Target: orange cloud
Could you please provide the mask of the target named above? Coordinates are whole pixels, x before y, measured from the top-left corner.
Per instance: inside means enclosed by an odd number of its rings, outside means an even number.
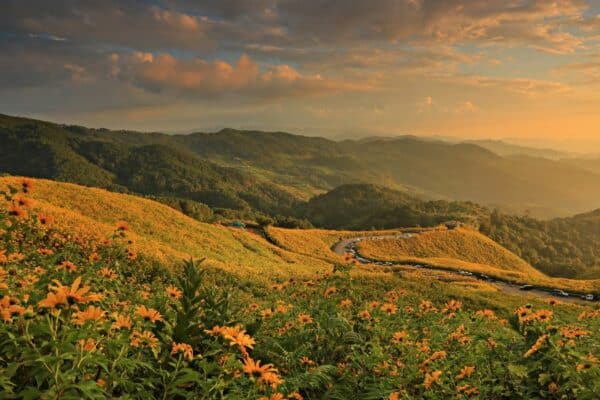
[[[169,54],[154,55],[150,53],[135,52],[127,57],[111,55],[110,60],[112,64],[111,71],[116,73],[121,79],[130,80],[134,85],[150,91],[161,92],[177,92],[200,95],[218,95],[231,93],[256,95],[263,97],[299,96],[324,93],[337,90],[357,90],[361,88],[352,84],[325,78],[319,75],[305,75],[288,65],[274,65],[263,70],[246,54],[241,55],[235,64],[220,60],[208,61],[199,58],[189,59],[179,59]]]

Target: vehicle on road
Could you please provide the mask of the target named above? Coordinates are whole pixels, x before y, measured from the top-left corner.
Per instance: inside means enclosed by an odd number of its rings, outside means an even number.
[[[532,285],[526,284],[521,286],[520,285],[519,290],[528,291],[533,289],[534,287]]]
[[[469,272],[470,271],[461,270],[458,272],[460,275],[467,276],[473,276],[473,273]]]
[[[553,289],[551,293],[555,296],[564,297],[569,297],[569,294],[566,292],[562,290],[558,289]]]
[[[581,296],[581,298],[584,300],[590,301],[594,301],[595,298],[593,294],[586,294]]]

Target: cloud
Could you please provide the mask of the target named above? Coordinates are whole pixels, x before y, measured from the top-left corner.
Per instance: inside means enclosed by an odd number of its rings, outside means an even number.
[[[468,100],[458,104],[455,109],[456,114],[464,114],[473,113],[478,111],[478,107],[477,107],[469,100]]]
[[[432,96],[426,96],[425,99],[424,99],[416,104],[417,112],[422,113],[430,111],[434,106],[434,101]]]
[[[456,83],[459,83],[483,89],[492,88],[531,97],[535,97],[549,95],[556,95],[570,92],[572,89],[569,85],[559,82],[521,78],[495,78],[473,75],[466,75],[447,78]]]
[[[273,65],[262,69],[244,53],[234,64],[221,60],[208,61],[200,58],[180,59],[168,54],[154,55],[150,53],[135,52],[124,56],[116,54],[110,56],[113,74],[118,78],[150,92],[169,93],[205,97],[235,95],[249,95],[263,97],[292,97],[319,94],[342,90],[360,90],[358,86],[324,78],[319,75],[304,75],[288,65]]]

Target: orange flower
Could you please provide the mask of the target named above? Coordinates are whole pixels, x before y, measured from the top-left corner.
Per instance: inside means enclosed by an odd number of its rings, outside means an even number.
[[[27,309],[20,305],[18,299],[8,296],[4,296],[0,301],[0,318],[5,322],[9,322],[14,315],[21,315],[25,313]]]
[[[128,249],[127,252],[127,258],[131,260],[136,260],[137,258],[137,253],[134,251],[130,249]]]
[[[331,296],[332,295],[337,292],[337,288],[335,287],[329,287],[325,290],[324,295],[324,297],[327,298]]]
[[[74,323],[78,325],[82,325],[89,321],[97,322],[103,319],[106,313],[105,311],[98,307],[93,306],[89,306],[86,310],[74,313]]]
[[[80,287],[81,283],[81,277],[77,277],[70,287],[63,285],[57,280],[53,281],[55,286],[49,285],[49,292],[46,299],[42,300],[38,303],[38,307],[45,308],[54,308],[59,305],[66,305],[78,303],[81,304],[100,300],[102,296],[98,294],[90,292],[90,287],[86,286]]]
[[[445,313],[456,312],[460,310],[462,306],[462,302],[454,300],[449,300],[444,306],[442,310]]]
[[[70,272],[74,272],[77,270],[77,266],[71,262],[69,261],[64,261],[60,263],[58,267],[59,270],[64,270]]]
[[[532,319],[542,322],[546,322],[552,319],[553,313],[551,310],[540,310],[532,315]]]
[[[388,396],[388,400],[400,400],[400,392],[396,392],[398,391],[394,392],[393,392]]]
[[[41,248],[36,251],[39,253],[39,254],[49,256],[47,255],[52,255],[54,254],[54,250],[46,248]]]
[[[358,316],[362,319],[370,319],[371,317],[371,315],[369,311],[368,310],[364,310],[360,312],[359,312]]]
[[[298,315],[298,319],[300,323],[305,324],[309,324],[313,322],[313,320],[311,316],[307,314],[303,313],[302,313]]]
[[[27,178],[21,178],[19,182],[24,193],[28,193],[32,190],[33,186],[33,182],[31,179]]]
[[[184,358],[185,359],[189,361],[193,360],[193,350],[191,346],[189,344],[185,343],[177,343],[173,342],[172,345],[171,355],[182,353]]]
[[[13,203],[19,207],[28,208],[31,206],[31,201],[27,198],[21,195],[16,195],[13,199]]]
[[[127,330],[131,329],[132,325],[132,321],[130,317],[118,314],[117,313],[115,322],[111,325],[111,329],[114,330],[127,329]]]
[[[98,274],[102,277],[112,280],[116,279],[118,276],[116,272],[109,268],[105,267],[98,271]]]
[[[130,343],[132,347],[139,347],[143,346],[148,347],[155,350],[159,348],[159,341],[153,333],[148,331],[134,331],[130,337]]]
[[[27,211],[19,206],[15,204],[13,204],[9,206],[8,210],[8,214],[15,217],[19,219],[22,219],[27,217]]]
[[[293,392],[288,395],[288,399],[301,400],[305,399],[304,398],[300,393],[296,392]]]
[[[283,394],[279,393],[274,393],[269,397],[263,396],[257,399],[260,400],[284,400],[284,398]]]
[[[148,308],[144,305],[142,305],[137,307],[136,312],[137,315],[145,319],[154,323],[158,321],[162,321],[163,320],[162,316],[159,311],[156,310],[152,308]]]
[[[101,258],[99,254],[96,252],[94,252],[89,255],[88,260],[91,262],[97,262],[101,260]]]
[[[268,308],[262,311],[261,310],[261,315],[263,319],[269,318],[274,315],[272,309]]]
[[[409,335],[407,332],[403,331],[398,331],[393,334],[392,342],[396,344],[400,344],[404,342],[409,336]]]
[[[474,372],[475,368],[474,366],[464,366],[460,371],[460,373],[456,376],[456,380],[461,380],[468,377]]]
[[[261,366],[261,361],[259,360],[256,361],[249,357],[244,359],[243,366],[243,372],[251,376],[256,376],[261,375],[268,372],[276,373],[279,371],[271,364],[266,364]]]
[[[121,231],[122,232],[127,231],[129,230],[129,226],[127,222],[125,221],[118,221],[115,225],[117,231]]]
[[[391,303],[384,303],[380,308],[382,311],[389,315],[395,314],[397,312],[398,308],[397,306]]]
[[[552,298],[548,298],[544,301],[548,304],[552,306],[561,304],[561,302],[556,299]]]
[[[181,290],[174,286],[171,285],[166,288],[166,290],[167,296],[173,299],[179,299],[181,298],[183,294]]]
[[[352,301],[349,299],[344,299],[340,301],[340,306],[343,308],[347,308],[351,306],[352,305]]]
[[[456,391],[463,394],[468,397],[475,396],[479,395],[479,389],[470,385],[466,384],[467,385],[456,386]]]
[[[206,333],[210,335],[221,335],[224,339],[229,341],[231,346],[236,345],[240,348],[241,352],[245,355],[247,355],[246,347],[252,349],[255,343],[254,339],[249,336],[240,326],[232,327],[225,327],[216,326],[209,330],[205,330]]]
[[[442,371],[438,370],[431,373],[427,373],[423,384],[426,389],[429,389],[433,384],[434,383],[439,380],[442,374]]]
[[[493,310],[487,309],[483,309],[485,310],[480,310],[475,313],[476,316],[478,316],[486,318],[493,321],[497,319],[496,315]]]
[[[54,218],[48,215],[40,213],[37,216],[38,223],[43,226],[47,226],[52,224],[54,222]]]
[[[97,347],[97,343],[93,338],[89,338],[87,339],[80,339],[78,342],[78,346],[81,351],[85,351],[90,352],[95,351]]]

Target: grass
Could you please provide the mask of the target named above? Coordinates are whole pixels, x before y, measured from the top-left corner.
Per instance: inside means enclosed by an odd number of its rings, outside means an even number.
[[[371,259],[413,264],[423,264],[438,268],[452,270],[464,270],[476,273],[486,274],[495,278],[517,283],[528,283],[550,288],[559,288],[579,292],[600,293],[600,280],[579,280],[549,277],[534,268],[517,256],[490,239],[469,228],[459,228],[452,230],[433,230],[424,232],[411,238],[371,240],[362,241],[357,244],[357,248],[360,254]]]
[[[42,224],[27,204],[18,213],[0,206],[0,398],[91,399],[118,398],[145,399],[240,399],[263,400],[372,399],[565,398],[594,399],[600,388],[599,352],[600,312],[591,308],[534,301],[525,305],[520,297],[496,295],[489,285],[442,271],[408,271],[399,266],[374,273],[354,273],[350,268],[296,279],[267,278],[268,284],[253,276],[233,274],[217,267],[188,263],[179,270],[150,264],[145,256],[129,257],[130,230],[113,229],[108,240],[74,238],[71,232],[60,232],[64,225]],[[247,251],[262,251],[249,236],[236,231]],[[7,196],[12,206],[20,200]]]
[[[162,204],[135,196],[71,184],[39,179],[32,179],[34,186],[31,196],[34,208],[53,217],[58,228],[73,237],[101,240],[110,235],[118,221],[126,221],[130,227],[129,236],[135,251],[168,266],[177,265],[182,259],[205,258],[207,264],[247,279],[264,282],[270,279],[280,279],[301,278],[328,271],[343,259],[331,252],[331,247],[342,238],[370,235],[391,234],[401,231],[338,231],[314,229],[306,230],[275,228],[269,227],[266,232],[276,244],[272,244],[259,235],[243,230],[229,228],[219,225],[202,223]],[[426,258],[404,257],[405,261],[426,262],[443,267],[473,270],[517,281],[529,279],[534,275],[523,276],[521,272],[498,269],[491,265],[474,263],[453,258]],[[568,289],[574,287],[592,290],[597,281],[571,281],[537,277],[535,282]],[[367,267],[355,269],[352,274],[358,277],[366,276],[375,279],[393,279],[378,267]],[[485,294],[492,293],[490,303],[500,306],[505,299],[489,285],[474,285]],[[498,264],[503,260],[511,260],[510,253],[503,249],[491,253]],[[439,278],[412,274],[425,288]],[[14,177],[0,178],[0,187],[10,184],[16,185],[20,178]],[[447,295],[461,289],[465,284],[452,282],[448,286]],[[435,236],[437,231],[428,229],[404,229],[403,231],[418,231],[429,236]],[[473,295],[472,290],[464,293],[466,297]]]
[[[102,239],[110,235],[118,221],[126,221],[130,229],[130,238],[133,242],[133,249],[168,265],[178,263],[180,259],[199,258],[207,258],[210,263],[231,272],[262,277],[266,274],[285,277],[310,274],[331,267],[328,263],[316,258],[290,252],[273,245],[260,236],[250,232],[212,224],[202,223],[162,204],[135,196],[111,192],[101,189],[40,179],[33,179],[34,189],[32,196],[34,208],[53,217],[61,230],[79,237]],[[15,177],[0,178],[0,188],[11,184],[16,185],[19,179]]]

